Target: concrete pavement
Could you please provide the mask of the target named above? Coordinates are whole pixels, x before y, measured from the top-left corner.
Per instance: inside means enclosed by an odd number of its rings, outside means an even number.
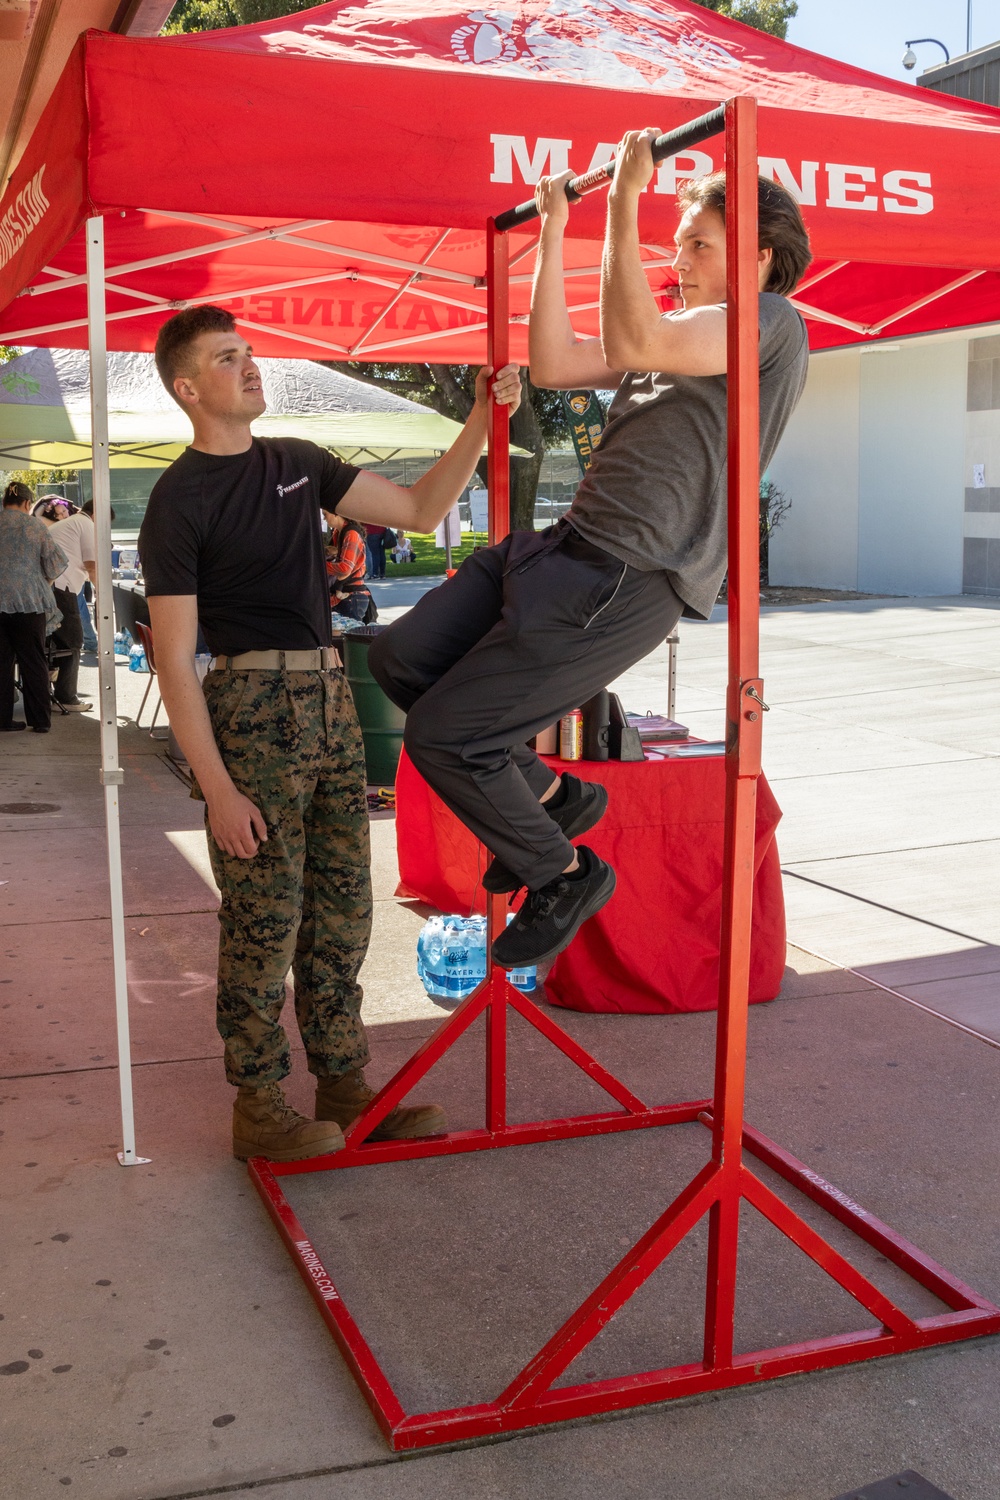
[[[999,1341],[994,1340],[403,1462],[391,1457],[227,1142],[229,1097],[211,1014],[216,908],[195,804],[145,731],[124,728],[123,819],[139,1147],[150,1165],[120,1169],[95,722],[88,717],[57,721],[50,735],[5,738],[0,776],[0,923],[3,941],[4,1267],[0,1355],[3,1492],[22,1500],[68,1492],[89,1500],[172,1500],[220,1493],[306,1500],[593,1500],[824,1500],[904,1468],[916,1468],[957,1500],[997,1500]],[[986,991],[984,1032],[998,993],[984,852],[994,840],[996,607],[967,601],[883,601],[771,611],[762,620],[768,772],[780,802],[792,937],[857,969],[892,965],[893,986],[957,1009],[973,981]],[[408,1403],[474,1399],[495,1390],[652,1218],[705,1154],[700,1126],[295,1180],[293,1200]],[[845,969],[792,947],[781,999],[750,1011],[749,1118],[985,1294],[1000,1300],[996,1246],[998,1049]],[[389,1075],[443,1015],[415,980],[412,948],[423,913],[394,900],[393,820],[375,819],[376,936],[364,975],[376,1081]],[[770,1230],[747,1216],[739,1327],[741,1348],[867,1325],[870,1319]],[[560,1022],[640,1093],[659,1100],[708,1092],[714,1018],[559,1015]],[[585,1373],[651,1366],[695,1352],[704,1242],[696,1235],[583,1357]],[[512,1027],[511,1089],[516,1114],[593,1108],[593,1086],[532,1034]],[[706,738],[720,734],[725,631],[718,622],[683,628],[679,714]],[[477,1123],[483,1101],[475,1036],[425,1086],[459,1125]],[[666,664],[653,657],[624,684],[630,707],[663,707]],[[856,1246],[857,1264],[915,1312],[926,1304]],[[119,669],[123,709],[134,714],[145,681]],[[310,1089],[297,1046],[290,1097],[307,1108]],[[819,910],[800,903],[800,890],[822,892]]]
[[[1000,605],[995,599],[889,599],[765,609],[761,618],[761,659],[770,714],[765,722],[764,769],[785,814],[777,836],[783,860],[790,941],[892,988],[1000,1043],[1000,908],[995,897],[1000,874]],[[707,625],[682,624],[677,713],[699,736],[721,737],[726,672],[724,612]],[[640,709],[665,705],[666,652],[663,648],[624,678],[619,690]]]

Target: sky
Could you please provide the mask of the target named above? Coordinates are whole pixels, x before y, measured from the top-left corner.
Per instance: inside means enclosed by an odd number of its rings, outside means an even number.
[[[935,46],[915,47],[918,61],[913,73],[907,73],[900,64],[907,40],[932,36],[941,41],[953,56],[966,51],[967,0],[798,0],[799,14],[789,23],[788,40],[817,52],[904,81],[915,81],[922,70],[944,60],[944,54]],[[971,0],[972,49],[1000,41],[1000,0]]]

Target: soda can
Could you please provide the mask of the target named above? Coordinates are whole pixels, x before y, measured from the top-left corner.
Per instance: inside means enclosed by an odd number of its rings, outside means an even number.
[[[583,749],[583,714],[578,708],[566,714],[560,719],[559,740],[559,758],[569,761],[577,761],[582,759]]]

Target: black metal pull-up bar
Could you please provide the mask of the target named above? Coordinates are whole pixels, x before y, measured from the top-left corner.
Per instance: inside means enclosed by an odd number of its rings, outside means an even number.
[[[660,162],[672,156],[679,154],[724,131],[726,117],[723,105],[673,130],[656,137],[651,144],[654,162]],[[578,202],[584,195],[608,184],[615,174],[615,161],[612,160],[566,182],[566,197],[573,203]],[[538,217],[538,211],[534,198],[498,215],[494,225],[499,232],[507,232]]]

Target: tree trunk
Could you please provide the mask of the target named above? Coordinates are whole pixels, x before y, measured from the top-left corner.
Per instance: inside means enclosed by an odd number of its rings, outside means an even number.
[[[536,494],[546,444],[535,403],[536,393],[526,370],[522,370],[522,398],[520,407],[511,420],[510,429],[511,444],[527,450],[531,457],[511,456],[510,511],[511,530],[533,530]],[[474,405],[474,389],[466,388],[473,383],[471,371],[468,382],[458,379],[452,366],[441,364],[424,364],[406,368],[419,373],[420,394],[422,399],[434,409],[460,423],[466,420]],[[406,395],[411,385],[405,378],[388,378],[385,365],[375,365],[370,370],[363,365],[351,362],[317,361],[363,382]],[[483,486],[487,483],[487,465],[485,454],[477,465],[477,473]]]
[[[522,401],[510,424],[510,439],[512,444],[530,451],[531,457],[512,456],[510,480],[510,530],[533,530],[535,502],[542,461],[545,453],[545,443],[533,404],[534,389],[526,369],[522,374]],[[455,378],[448,365],[428,365],[428,370],[455,418],[463,421],[472,409],[473,399]],[[486,461],[485,456],[476,467],[485,485],[486,479]]]
[[[511,530],[533,530],[536,495],[545,448],[545,444],[534,406],[534,389],[526,369],[522,374],[522,401],[510,424],[511,443],[530,451],[531,458],[511,456],[510,515]]]
[[[474,403],[474,394],[470,394],[456,378],[451,367],[443,364],[428,364],[425,368],[433,381],[441,398],[435,402],[439,411],[457,421],[464,422],[470,413]]]

